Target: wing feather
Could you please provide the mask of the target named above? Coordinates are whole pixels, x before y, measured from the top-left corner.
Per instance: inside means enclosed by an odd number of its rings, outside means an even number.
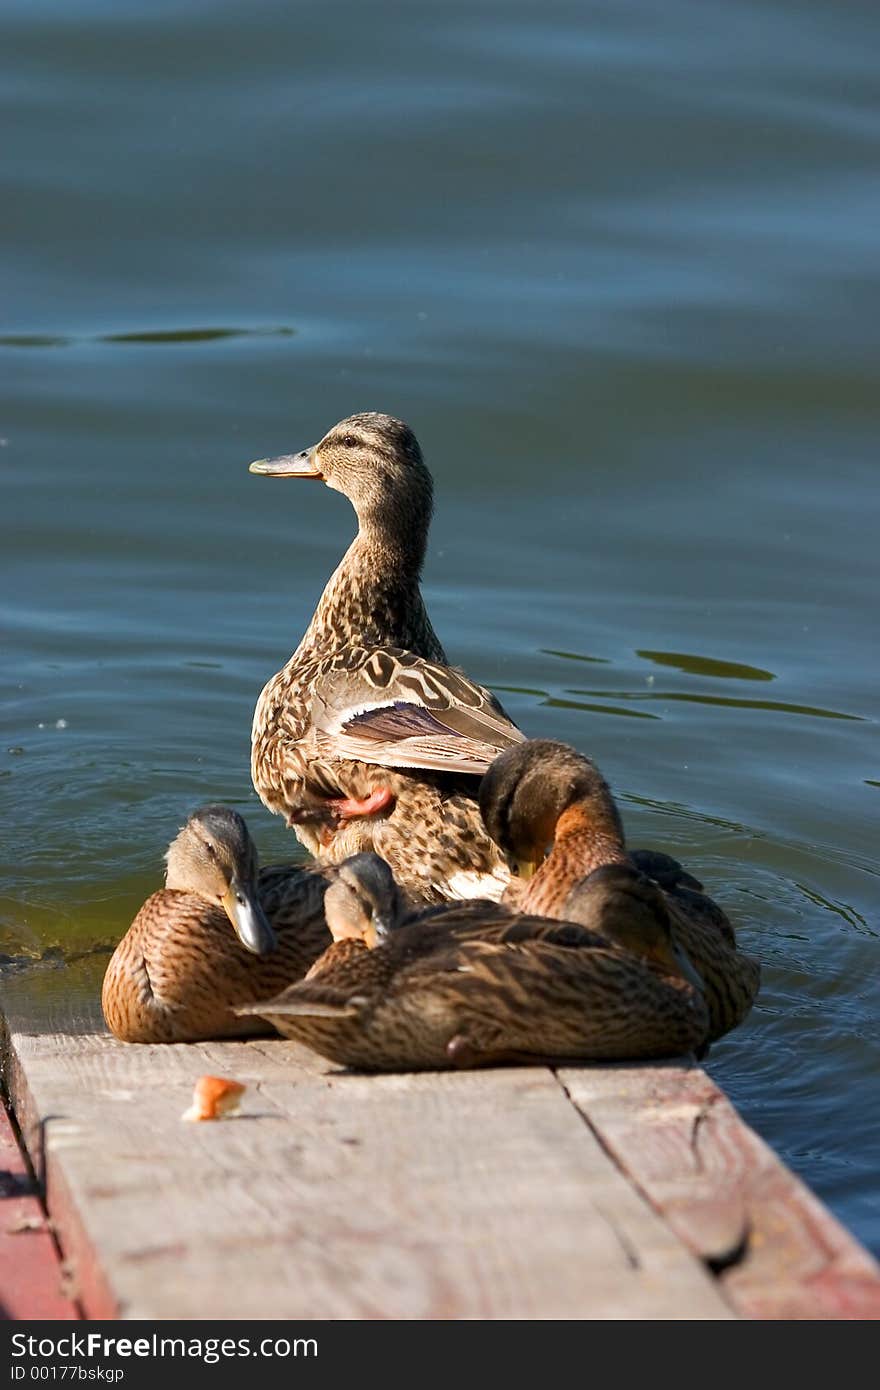
[[[382,649],[380,653],[351,648],[347,664],[339,663],[317,684],[312,705],[312,728],[317,754],[352,759],[389,767],[420,768],[477,775],[484,772],[500,751],[524,739],[493,695],[454,668],[446,667],[401,650]]]

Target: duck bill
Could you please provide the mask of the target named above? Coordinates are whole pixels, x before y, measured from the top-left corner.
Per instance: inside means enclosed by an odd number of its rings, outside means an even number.
[[[693,986],[702,993],[706,992],[703,979],[695,968],[687,954],[679,945],[673,944],[672,953],[678,972]]]
[[[385,915],[374,914],[371,922],[364,936],[365,944],[371,949],[384,944],[388,941],[393,931],[392,923]]]
[[[536,862],[531,860],[521,859],[515,859],[518,875],[522,880],[527,880],[533,877],[540,865]]]
[[[256,460],[249,465],[249,473],[277,477],[297,477],[323,480],[323,475],[316,461],[315,449],[311,448],[292,455]]]
[[[257,955],[267,955],[276,948],[277,938],[252,888],[233,877],[228,891],[223,899],[223,906],[240,941],[247,950]]]

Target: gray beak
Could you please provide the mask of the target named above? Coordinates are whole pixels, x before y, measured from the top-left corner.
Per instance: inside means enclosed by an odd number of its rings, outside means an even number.
[[[237,878],[233,878],[228,891],[223,899],[223,905],[239,939],[246,949],[257,955],[267,955],[277,947],[277,938],[251,886],[242,884]]]
[[[372,926],[375,937],[376,944],[382,944],[388,941],[393,932],[394,928],[392,921],[386,915],[374,913],[372,917]]]
[[[249,465],[249,472],[258,475],[281,477],[303,477],[321,480],[323,476],[315,459],[315,447],[295,454],[268,459],[256,460]]]

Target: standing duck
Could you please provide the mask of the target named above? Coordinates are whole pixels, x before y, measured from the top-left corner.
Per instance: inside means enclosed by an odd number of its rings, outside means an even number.
[[[339,422],[317,445],[299,454],[251,463],[250,471],[264,476],[317,479],[348,497],[357,515],[359,532],[325,589],[301,643],[284,668],[267,683],[256,706],[252,734],[252,775],[256,790],[269,810],[284,815],[304,845],[321,861],[338,864],[358,852],[374,849],[392,865],[402,888],[417,902],[502,894],[511,874],[502,850],[487,836],[476,803],[478,780],[498,752],[523,740],[493,695],[450,666],[429,619],[419,589],[432,509],[433,484],[414,434],[403,422],[380,413],[361,413]]]
[[[247,1006],[247,1014],[260,1010],[280,1031],[340,1064],[374,1070],[470,1067],[509,1063],[557,1063],[564,1060],[632,1059],[679,1055],[704,1044],[709,1019],[698,976],[672,938],[669,914],[661,891],[634,868],[616,865],[600,869],[577,887],[568,905],[577,920],[562,923],[536,917],[504,914],[496,905],[472,903],[401,919],[400,896],[388,866],[374,855],[362,854],[345,863],[326,893],[326,917],[334,942],[301,981],[274,999]]]
[[[226,806],[206,806],[192,814],[168,850],[166,888],[152,895],[142,907],[109,962],[103,982],[102,1005],[108,1028],[121,1041],[148,1043],[191,1041],[269,1031],[255,1018],[238,1018],[230,1006],[262,998],[300,978],[331,941],[322,911],[327,879],[323,872],[300,867],[267,867],[258,871],[256,850],[242,816]]]
[[[670,856],[651,850],[627,850],[620,815],[607,783],[593,763],[568,745],[548,740],[531,740],[498,756],[483,780],[480,789],[480,805],[489,834],[519,864],[523,881],[515,883],[517,909],[557,919],[569,916],[569,896],[580,880],[603,865],[629,865],[645,873],[661,889],[670,912],[674,937],[693,963],[703,981],[710,1017],[710,1042],[730,1030],[745,1018],[758,992],[761,971],[757,963],[737,949],[734,928],[721,908],[702,892],[702,885]]]

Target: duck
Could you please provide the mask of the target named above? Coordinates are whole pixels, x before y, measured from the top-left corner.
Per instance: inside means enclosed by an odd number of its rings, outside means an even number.
[[[253,717],[251,770],[255,789],[269,810],[282,816],[318,862],[338,865],[359,852],[376,852],[390,864],[413,905],[476,897],[499,898],[511,880],[512,866],[486,832],[476,803],[479,780],[498,753],[525,738],[492,693],[450,664],[428,616],[419,587],[433,505],[433,482],[415,435],[403,421],[379,412],[362,412],[340,421],[314,446],[299,453],[250,463],[250,472],[262,476],[319,480],[351,500],[359,531],[326,586],[297,650],[262,690]]]
[[[520,876],[505,897],[521,912],[559,919],[569,916],[569,897],[576,885],[603,865],[632,866],[651,880],[662,893],[670,913],[673,934],[702,978],[710,1019],[709,1041],[715,1041],[740,1023],[751,1009],[760,985],[760,965],[738,949],[734,927],[721,907],[704,892],[702,884],[671,856],[656,850],[627,849],[621,816],[605,777],[590,759],[565,743],[536,738],[501,753],[493,762],[480,784],[479,801],[487,831],[519,867]]]
[[[145,901],[110,959],[102,983],[102,1009],[109,1031],[120,1041],[136,1043],[170,1043],[245,1036],[273,1032],[262,1020],[235,1016],[230,1006],[265,997],[299,979],[332,942],[322,913],[328,873],[318,868],[279,865],[258,868],[257,852],[243,817],[229,806],[207,804],[191,814],[167,851],[166,886]]]
[[[241,1014],[261,1013],[282,1033],[342,1066],[373,1071],[469,1068],[497,1065],[640,1059],[682,1055],[703,1046],[710,1022],[699,975],[673,938],[666,898],[656,885],[630,865],[603,866],[577,885],[569,897],[567,922],[508,912],[491,902],[461,904],[408,915],[390,867],[373,853],[363,853],[348,860],[326,892],[325,912],[333,943],[301,980],[275,998],[242,1007]]]

